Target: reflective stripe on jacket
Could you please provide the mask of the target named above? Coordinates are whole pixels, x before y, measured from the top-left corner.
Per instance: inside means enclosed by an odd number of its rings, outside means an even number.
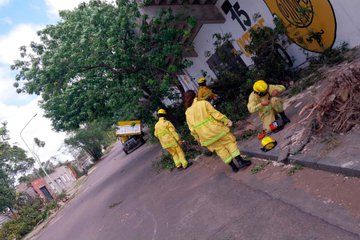
[[[164,149],[172,147],[177,146],[180,139],[179,135],[177,133],[175,128],[171,122],[162,117],[161,117],[155,126],[155,130],[154,134],[159,140],[161,144],[161,145]]]
[[[247,106],[250,113],[253,113],[258,112],[261,117],[264,115],[268,115],[270,112],[272,110],[270,105],[266,106],[262,106],[261,103],[262,101],[266,100],[270,100],[272,92],[275,90],[279,91],[280,93],[286,90],[285,86],[281,85],[269,85],[268,95],[267,93],[265,96],[261,97],[257,94],[253,92],[250,94],[249,99]]]
[[[226,135],[231,130],[225,125],[230,121],[227,117],[218,111],[208,102],[204,100],[199,100],[195,99],[191,107],[186,110],[186,120],[190,130],[195,139],[203,146],[208,146],[217,141]]]

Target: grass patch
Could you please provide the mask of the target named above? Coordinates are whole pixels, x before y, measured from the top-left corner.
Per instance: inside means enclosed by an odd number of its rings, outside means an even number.
[[[257,164],[251,169],[251,173],[253,174],[256,174],[264,170],[265,168],[269,163],[270,162],[264,162],[266,163]]]
[[[258,131],[254,130],[248,130],[244,132],[237,140],[243,141],[247,140],[253,136],[258,134]]]
[[[161,157],[156,160],[152,163],[152,167],[154,168],[156,172],[160,172],[161,170],[165,170],[172,171],[175,167],[175,165],[171,156],[169,153],[163,153]]]
[[[303,169],[303,166],[298,164],[295,164],[294,166],[289,169],[288,174],[289,176],[290,174],[290,176],[295,174],[297,172]]]
[[[202,152],[196,150],[190,149],[189,150],[183,149],[186,151],[185,154],[187,160],[189,161],[190,159],[194,159],[198,156],[202,154]]]
[[[343,42],[339,47],[328,49],[324,53],[314,57],[308,57],[309,66],[295,73],[294,72],[294,76],[298,76],[295,80],[294,84],[289,90],[289,95],[292,96],[296,95],[300,93],[317,82],[323,79],[324,77],[321,70],[322,67],[327,66],[331,67],[344,61],[347,60],[347,56],[346,56],[349,51],[348,44]]]
[[[305,77],[301,78],[295,82],[295,84],[291,87],[289,91],[289,95],[292,96],[296,95],[307,89],[309,87],[313,85],[317,82],[323,78],[320,73],[316,70],[312,73]],[[306,70],[304,70],[305,72],[301,74],[303,75],[308,74]]]

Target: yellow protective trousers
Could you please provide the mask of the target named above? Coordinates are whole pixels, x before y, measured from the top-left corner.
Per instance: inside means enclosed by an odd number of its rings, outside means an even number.
[[[182,167],[185,168],[188,166],[188,163],[186,159],[185,160],[185,155],[182,149],[179,145],[173,147],[167,148],[166,149],[172,156],[175,166],[178,168]]]
[[[229,133],[217,141],[207,146],[207,147],[211,152],[215,151],[218,156],[227,164],[228,164],[236,157],[240,155],[240,152],[237,145],[236,140],[236,139],[233,134]]]
[[[270,104],[267,106],[265,106],[263,111],[261,115],[260,115],[263,125],[263,129],[267,131],[271,131],[270,127],[269,125],[273,122],[275,121],[275,117],[279,112],[283,112],[284,111],[283,106],[283,100],[280,98],[276,97],[272,97],[270,100]]]

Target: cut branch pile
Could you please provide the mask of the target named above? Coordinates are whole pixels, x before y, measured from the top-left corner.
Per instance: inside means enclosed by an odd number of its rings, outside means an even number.
[[[301,111],[300,116],[306,109],[311,109],[305,118],[301,122],[310,119],[315,119],[318,131],[328,126],[333,132],[341,133],[349,131],[356,125],[360,125],[360,60],[342,64],[337,67],[333,68],[326,73],[327,77],[326,84],[322,85],[326,88],[321,92],[317,101]]]

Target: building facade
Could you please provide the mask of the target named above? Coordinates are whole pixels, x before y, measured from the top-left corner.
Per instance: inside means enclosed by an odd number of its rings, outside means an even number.
[[[224,34],[230,33],[232,37],[232,47],[240,53],[241,63],[247,66],[252,65],[251,54],[246,51],[245,46],[250,42],[250,35],[249,30],[255,27],[262,26],[274,27],[273,21],[274,17],[280,18],[287,29],[287,36],[292,43],[281,42],[277,49],[279,53],[286,61],[290,67],[298,67],[306,63],[308,56],[323,52],[329,48],[338,46],[344,42],[348,43],[350,48],[360,44],[360,18],[356,12],[360,7],[360,1],[346,0],[342,1],[330,0],[226,0],[191,0],[187,2],[171,0],[154,0],[150,5],[143,8],[143,12],[152,16],[161,8],[172,8],[174,12],[193,16],[197,21],[197,25],[192,34],[193,49],[192,53],[185,56],[194,63],[179,78],[186,90],[196,88],[194,80],[206,73],[210,79],[216,79],[216,65],[220,64],[216,58],[213,35],[217,33]]]
[[[23,192],[28,193],[31,198],[34,194],[39,197],[43,199],[52,200],[56,199],[57,195],[72,188],[77,179],[76,174],[70,167],[66,166],[60,166],[55,169],[52,173],[45,177],[39,178],[31,182],[29,186],[20,184],[17,188],[17,192]]]
[[[10,214],[4,214],[0,213],[0,229],[2,228],[3,224],[4,224],[9,221],[11,220],[11,218]]]
[[[48,185],[57,193],[61,193],[62,191],[66,191],[70,189],[73,185],[76,180],[76,175],[72,170],[72,169],[67,166],[60,166],[55,169],[53,173],[49,174],[50,179],[45,177],[44,179],[47,185]],[[51,178],[51,183],[50,181]]]
[[[20,184],[16,186],[16,193],[18,194],[23,193],[27,194],[30,198],[36,198],[38,196],[31,184],[25,183],[20,183]]]
[[[38,195],[40,198],[45,199],[50,201],[56,199],[56,193],[55,189],[51,188],[50,185],[48,185],[44,178],[39,178],[31,182],[31,185],[33,189]]]

